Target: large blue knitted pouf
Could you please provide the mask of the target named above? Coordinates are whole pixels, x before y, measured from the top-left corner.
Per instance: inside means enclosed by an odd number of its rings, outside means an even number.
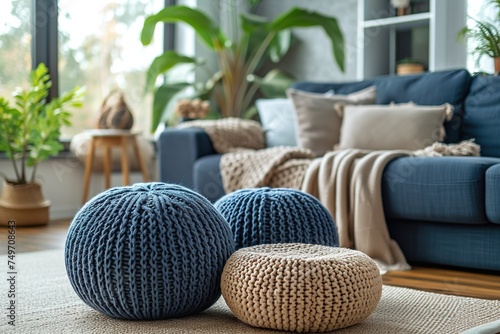
[[[215,206],[226,219],[232,230],[237,249],[262,244],[287,243],[299,243],[316,244],[328,246],[339,246],[337,229],[332,217],[326,208],[314,197],[306,193],[297,190],[280,188],[256,188],[239,190],[224,196],[216,202]]]
[[[184,187],[161,183],[143,183],[128,187],[113,188],[93,198],[76,215],[68,232],[65,251],[66,270],[73,288],[81,299],[90,306],[114,318],[155,320],[180,317],[203,311],[212,305],[220,297],[220,278],[225,263],[234,250],[233,237],[226,221],[210,202],[200,195]]]

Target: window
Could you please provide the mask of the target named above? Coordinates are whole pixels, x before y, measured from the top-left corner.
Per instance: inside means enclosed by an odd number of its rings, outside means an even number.
[[[119,88],[124,92],[127,103],[134,114],[134,129],[147,133],[150,127],[151,95],[144,96],[144,83],[146,70],[154,58],[162,53],[163,45],[162,30],[157,28],[153,46],[144,47],[140,42],[140,35],[145,15],[150,15],[162,9],[165,4],[164,0],[89,0],[85,1],[59,0],[58,40],[59,44],[59,91],[64,92],[76,86],[86,85],[86,96],[83,109],[76,110],[72,119],[73,124],[71,128],[63,129],[63,136],[69,137],[93,126],[102,101],[112,89]]]
[[[28,85],[28,75],[31,69],[31,35],[30,28],[31,0],[3,0],[0,14],[0,96],[9,97],[16,87]]]
[[[27,85],[29,71],[40,62],[46,63],[50,70],[53,84],[50,96],[55,96],[71,89],[76,86],[85,86],[87,90],[83,108],[74,111],[71,127],[62,129],[62,138],[68,138],[82,131],[93,127],[102,101],[111,90],[118,88],[124,92],[127,103],[134,114],[134,130],[149,134],[151,114],[152,96],[144,94],[145,72],[155,57],[161,54],[164,48],[163,29],[157,29],[153,44],[145,47],[140,42],[140,34],[145,17],[158,11],[168,5],[174,4],[175,0],[88,0],[84,1],[66,0],[3,0],[0,15],[0,96],[10,96],[16,87]],[[173,48],[173,42],[169,41],[169,48]]]
[[[474,19],[480,20],[485,20],[494,19],[493,12],[489,6],[487,0],[469,0],[468,3],[468,10],[467,8],[469,19],[468,17],[467,25],[471,27],[475,25]],[[471,73],[483,71],[489,73],[494,73],[494,69],[493,60],[489,57],[483,56],[479,64],[476,64],[476,57],[471,54],[472,50],[476,47],[476,41],[469,39],[467,42],[467,48],[468,52],[467,57],[467,68]]]

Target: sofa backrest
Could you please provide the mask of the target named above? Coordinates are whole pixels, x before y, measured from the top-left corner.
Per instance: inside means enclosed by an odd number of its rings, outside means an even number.
[[[475,138],[476,143],[481,146],[481,155],[495,157],[500,157],[500,76],[478,74],[473,78],[469,93],[466,97],[461,135],[461,140]]]
[[[385,76],[359,82],[335,83],[299,82],[294,84],[293,88],[312,92],[323,93],[333,89],[336,94],[348,94],[362,89],[372,85],[377,85],[377,104],[402,103],[413,101],[415,103],[421,105],[440,105],[445,103],[449,103],[455,106],[454,116],[452,120],[445,123],[446,135],[445,142],[450,143],[458,142],[460,138],[460,132],[461,120],[463,112],[463,104],[471,82],[471,76],[468,71],[464,69],[426,73],[418,75],[398,76]]]

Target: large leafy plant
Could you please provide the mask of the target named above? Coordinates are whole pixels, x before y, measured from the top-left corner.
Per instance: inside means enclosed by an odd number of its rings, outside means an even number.
[[[59,141],[61,125],[70,125],[70,118],[71,114],[68,109],[82,106],[83,90],[77,87],[59,98],[54,98],[47,103],[48,92],[51,85],[50,77],[46,67],[43,63],[30,73],[30,86],[26,89],[17,89],[14,93],[14,106],[10,105],[6,98],[0,96],[0,152],[4,152],[12,162],[15,175],[15,179],[10,179],[3,175],[7,182],[14,184],[25,184],[34,182],[38,163],[49,158],[51,156],[56,155],[64,148]],[[27,167],[33,167],[31,175],[27,174]]]
[[[196,9],[183,6],[170,6],[153,15],[146,18],[141,35],[141,41],[145,46],[151,43],[156,25],[160,23],[182,22],[192,27],[201,41],[216,54],[219,69],[204,83],[183,81],[174,83],[168,79],[168,74],[180,65],[190,64],[194,67],[203,66],[203,61],[196,57],[189,57],[173,51],[168,51],[154,59],[147,73],[146,90],[154,93],[152,131],[166,118],[166,106],[180,92],[190,87],[194,96],[212,100],[222,117],[240,117],[249,116],[248,111],[259,90],[264,96],[271,97],[282,96],[291,83],[290,77],[274,68],[263,75],[258,75],[268,60],[277,64],[288,51],[292,41],[291,28],[321,26],[332,43],[331,49],[336,62],[340,69],[344,72],[344,44],[343,35],[335,18],[298,8],[294,8],[271,21],[257,15],[245,14],[240,15],[240,32],[237,40],[230,40],[221,30],[217,24],[204,13]],[[155,85],[159,76],[167,77],[160,86]]]
[[[479,66],[480,59],[484,56],[488,56],[493,58],[500,57],[500,0],[490,0],[486,3],[490,6],[495,7],[496,11],[494,20],[490,21],[480,21],[471,17],[475,25],[472,27],[464,27],[459,33],[459,37],[464,38],[468,38],[476,42],[475,43],[472,53],[476,58],[476,64]]]

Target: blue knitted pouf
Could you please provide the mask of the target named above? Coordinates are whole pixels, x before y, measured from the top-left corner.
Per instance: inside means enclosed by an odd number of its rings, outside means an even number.
[[[160,183],[143,183],[128,187],[113,188],[93,198],[76,215],[68,232],[65,251],[66,270],[75,292],[88,305],[114,318],[151,320],[181,317],[203,311],[212,305],[220,297],[220,278],[225,263],[234,250],[233,237],[226,221],[210,202],[200,195],[182,186]]]
[[[326,208],[314,197],[306,193],[297,190],[280,188],[256,188],[239,190],[224,196],[216,202],[215,206],[226,219],[230,226],[235,240],[236,249],[263,244],[286,243],[299,243],[316,244],[335,247],[339,245],[337,229],[332,217]]]

